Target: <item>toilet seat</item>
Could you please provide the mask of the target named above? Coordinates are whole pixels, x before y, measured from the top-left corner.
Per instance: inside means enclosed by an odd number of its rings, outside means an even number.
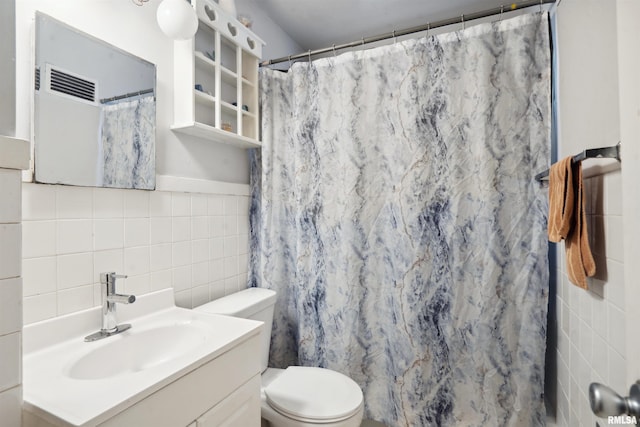
[[[326,423],[337,422],[350,418],[361,409],[363,402],[363,397],[361,389],[355,382],[345,375],[328,369],[309,367],[295,367],[288,368],[264,389],[267,402],[273,409],[282,415],[291,419],[304,422]]]

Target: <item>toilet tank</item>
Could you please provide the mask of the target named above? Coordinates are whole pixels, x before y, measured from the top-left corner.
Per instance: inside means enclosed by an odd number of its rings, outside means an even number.
[[[276,292],[272,290],[261,288],[249,288],[229,295],[194,308],[194,310],[206,313],[225,315],[265,322],[261,334],[262,347],[261,364],[262,373],[267,369],[274,309],[276,298]]]

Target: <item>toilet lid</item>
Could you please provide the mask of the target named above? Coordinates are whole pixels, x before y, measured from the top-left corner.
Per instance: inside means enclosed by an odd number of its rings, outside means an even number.
[[[269,405],[280,413],[293,419],[302,420],[337,421],[347,419],[359,410],[363,400],[363,395],[359,386],[350,378],[340,373],[328,369],[309,367],[289,367],[264,390]]]

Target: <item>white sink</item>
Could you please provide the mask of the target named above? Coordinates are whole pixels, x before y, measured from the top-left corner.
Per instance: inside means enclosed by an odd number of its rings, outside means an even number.
[[[24,408],[56,425],[85,426],[96,425],[140,401],[186,374],[196,369],[232,348],[259,333],[261,323],[232,317],[210,315],[176,307],[173,301],[173,290],[169,289],[139,297],[134,304],[118,307],[118,323],[131,323],[131,329],[116,335],[92,342],[85,342],[84,337],[100,329],[100,307],[26,326],[23,331],[24,342],[23,375]]]
[[[154,368],[158,366],[189,354],[212,338],[215,334],[209,324],[197,320],[182,323],[172,324],[163,323],[146,325],[139,325],[120,334],[104,339],[104,345],[93,350],[74,361],[64,370],[65,374],[71,378],[88,380],[104,378],[127,374],[134,374],[141,371]]]

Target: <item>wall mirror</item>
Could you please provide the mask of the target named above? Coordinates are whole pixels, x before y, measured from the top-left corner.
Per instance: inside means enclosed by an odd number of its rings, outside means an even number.
[[[38,11],[36,16],[35,51],[34,148],[34,178],[36,182],[53,184],[144,189],[151,190],[155,188],[155,147],[156,107],[155,103],[156,71],[155,65],[75,29]]]

